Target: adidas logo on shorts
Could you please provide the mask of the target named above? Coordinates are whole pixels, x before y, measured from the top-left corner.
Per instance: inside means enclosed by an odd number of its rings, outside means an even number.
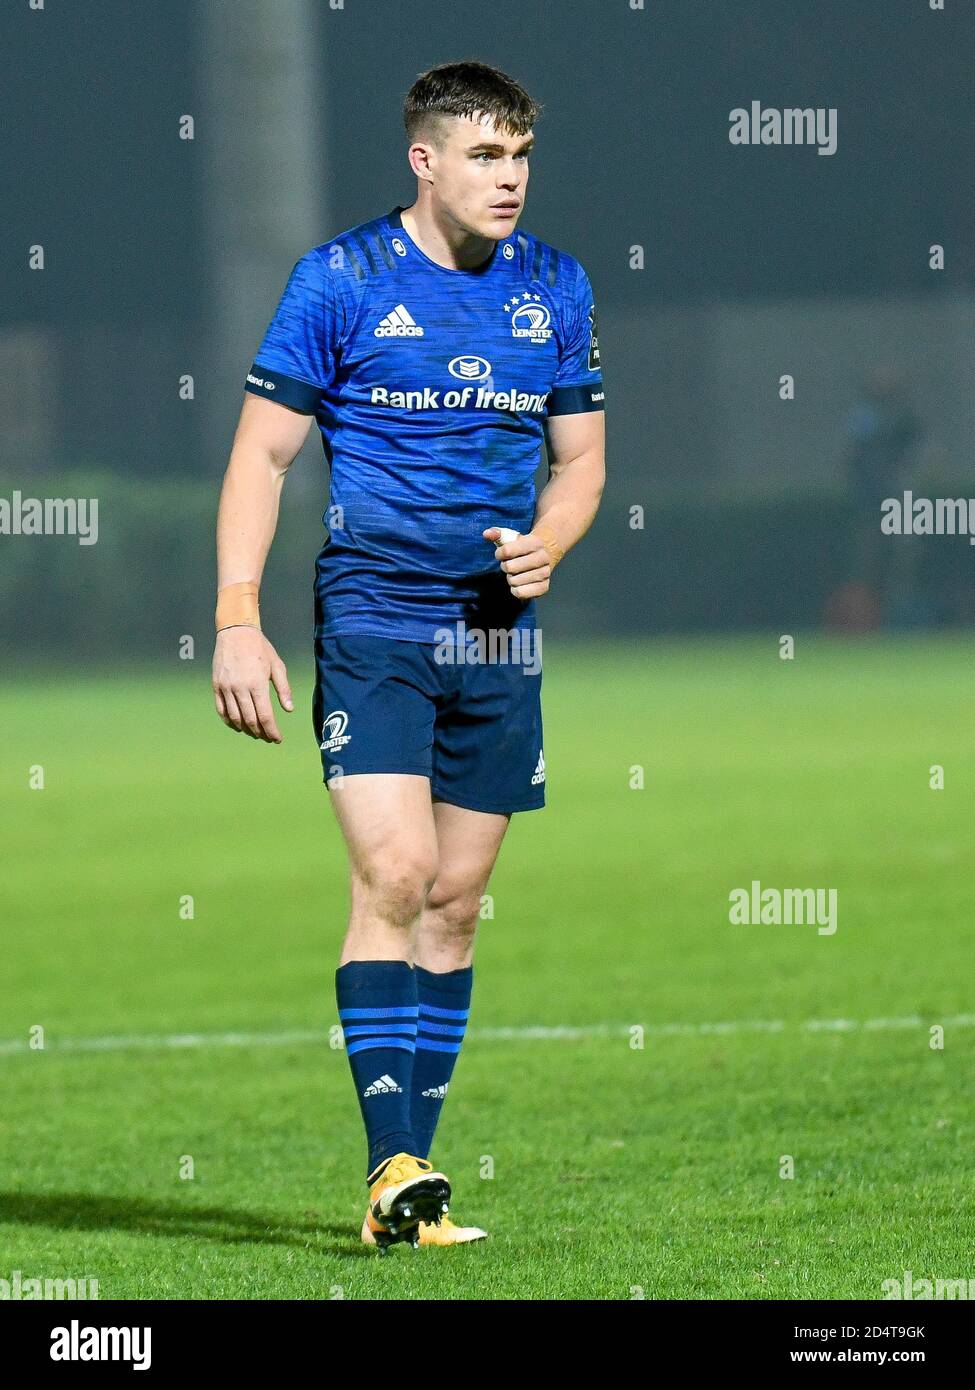
[[[417,324],[409,312],[403,304],[399,304],[382,319],[374,331],[374,337],[420,337],[424,335],[424,329]]]
[[[364,1097],[368,1097],[386,1093],[397,1093],[402,1091],[402,1087],[400,1087],[392,1077],[387,1074],[383,1074],[367,1087],[363,1094]]]
[[[447,1083],[427,1089],[421,1092],[422,1096],[433,1099],[444,1099],[446,1095],[449,1083]]]
[[[540,750],[538,761],[533,775],[531,781],[531,785],[539,785],[545,783],[545,763],[542,751]]]

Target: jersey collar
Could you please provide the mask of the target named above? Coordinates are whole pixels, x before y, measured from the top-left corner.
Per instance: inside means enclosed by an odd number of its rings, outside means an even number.
[[[500,248],[506,244],[507,240],[497,243],[491,255],[482,265],[473,269],[457,269],[441,266],[426,255],[414,241],[403,225],[401,215],[406,205],[396,205],[385,217],[390,228],[400,230],[403,234],[400,239],[405,245],[425,263],[447,275],[481,277],[492,269],[502,254]]]

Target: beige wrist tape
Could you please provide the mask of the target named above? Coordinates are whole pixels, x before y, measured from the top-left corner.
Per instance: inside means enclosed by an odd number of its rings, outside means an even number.
[[[249,626],[260,629],[259,603],[258,597],[259,585],[251,580],[223,586],[218,592],[215,618],[216,632],[231,626]]]
[[[565,552],[564,548],[559,542],[553,531],[544,523],[537,523],[532,526],[532,534],[539,538],[549,555],[552,569],[557,565],[564,556]]]

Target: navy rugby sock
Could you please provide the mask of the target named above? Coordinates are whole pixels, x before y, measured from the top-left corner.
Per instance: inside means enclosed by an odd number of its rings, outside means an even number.
[[[462,1043],[470,1010],[473,971],[470,967],[439,974],[415,965],[414,972],[417,982],[419,1013],[412,1079],[411,1123],[419,1157],[428,1156],[449,1084]]]
[[[418,1015],[417,984],[413,968],[403,960],[350,962],[336,969],[336,997],[346,1044],[346,1050],[366,1130],[368,1147],[367,1178],[384,1161],[399,1152],[418,1153],[410,1121],[411,1088]]]

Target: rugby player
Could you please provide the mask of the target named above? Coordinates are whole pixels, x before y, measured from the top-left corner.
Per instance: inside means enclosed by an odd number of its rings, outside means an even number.
[[[260,626],[258,593],[287,471],[315,420],[330,469],[328,537],[316,561],[314,726],[325,782],[349,854],[351,913],[336,976],[336,998],[367,1141],[365,1242],[448,1245],[483,1238],[485,1231],[449,1220],[450,1183],[428,1158],[470,1012],[473,946],[480,905],[512,813],[543,807],[545,785],[536,600],[548,593],[555,568],[590,528],[605,484],[603,391],[592,287],[579,260],[521,229],[538,106],[516,80],[470,60],[438,66],[419,77],[405,98],[404,118],[417,199],[337,235],[298,259],[254,359],[222,489],[217,529],[218,585],[213,685],[217,713],[231,729],[274,744],[282,741],[268,685],[287,712],[294,707],[284,664]],[[549,479],[536,498],[534,478],[544,436]]]

